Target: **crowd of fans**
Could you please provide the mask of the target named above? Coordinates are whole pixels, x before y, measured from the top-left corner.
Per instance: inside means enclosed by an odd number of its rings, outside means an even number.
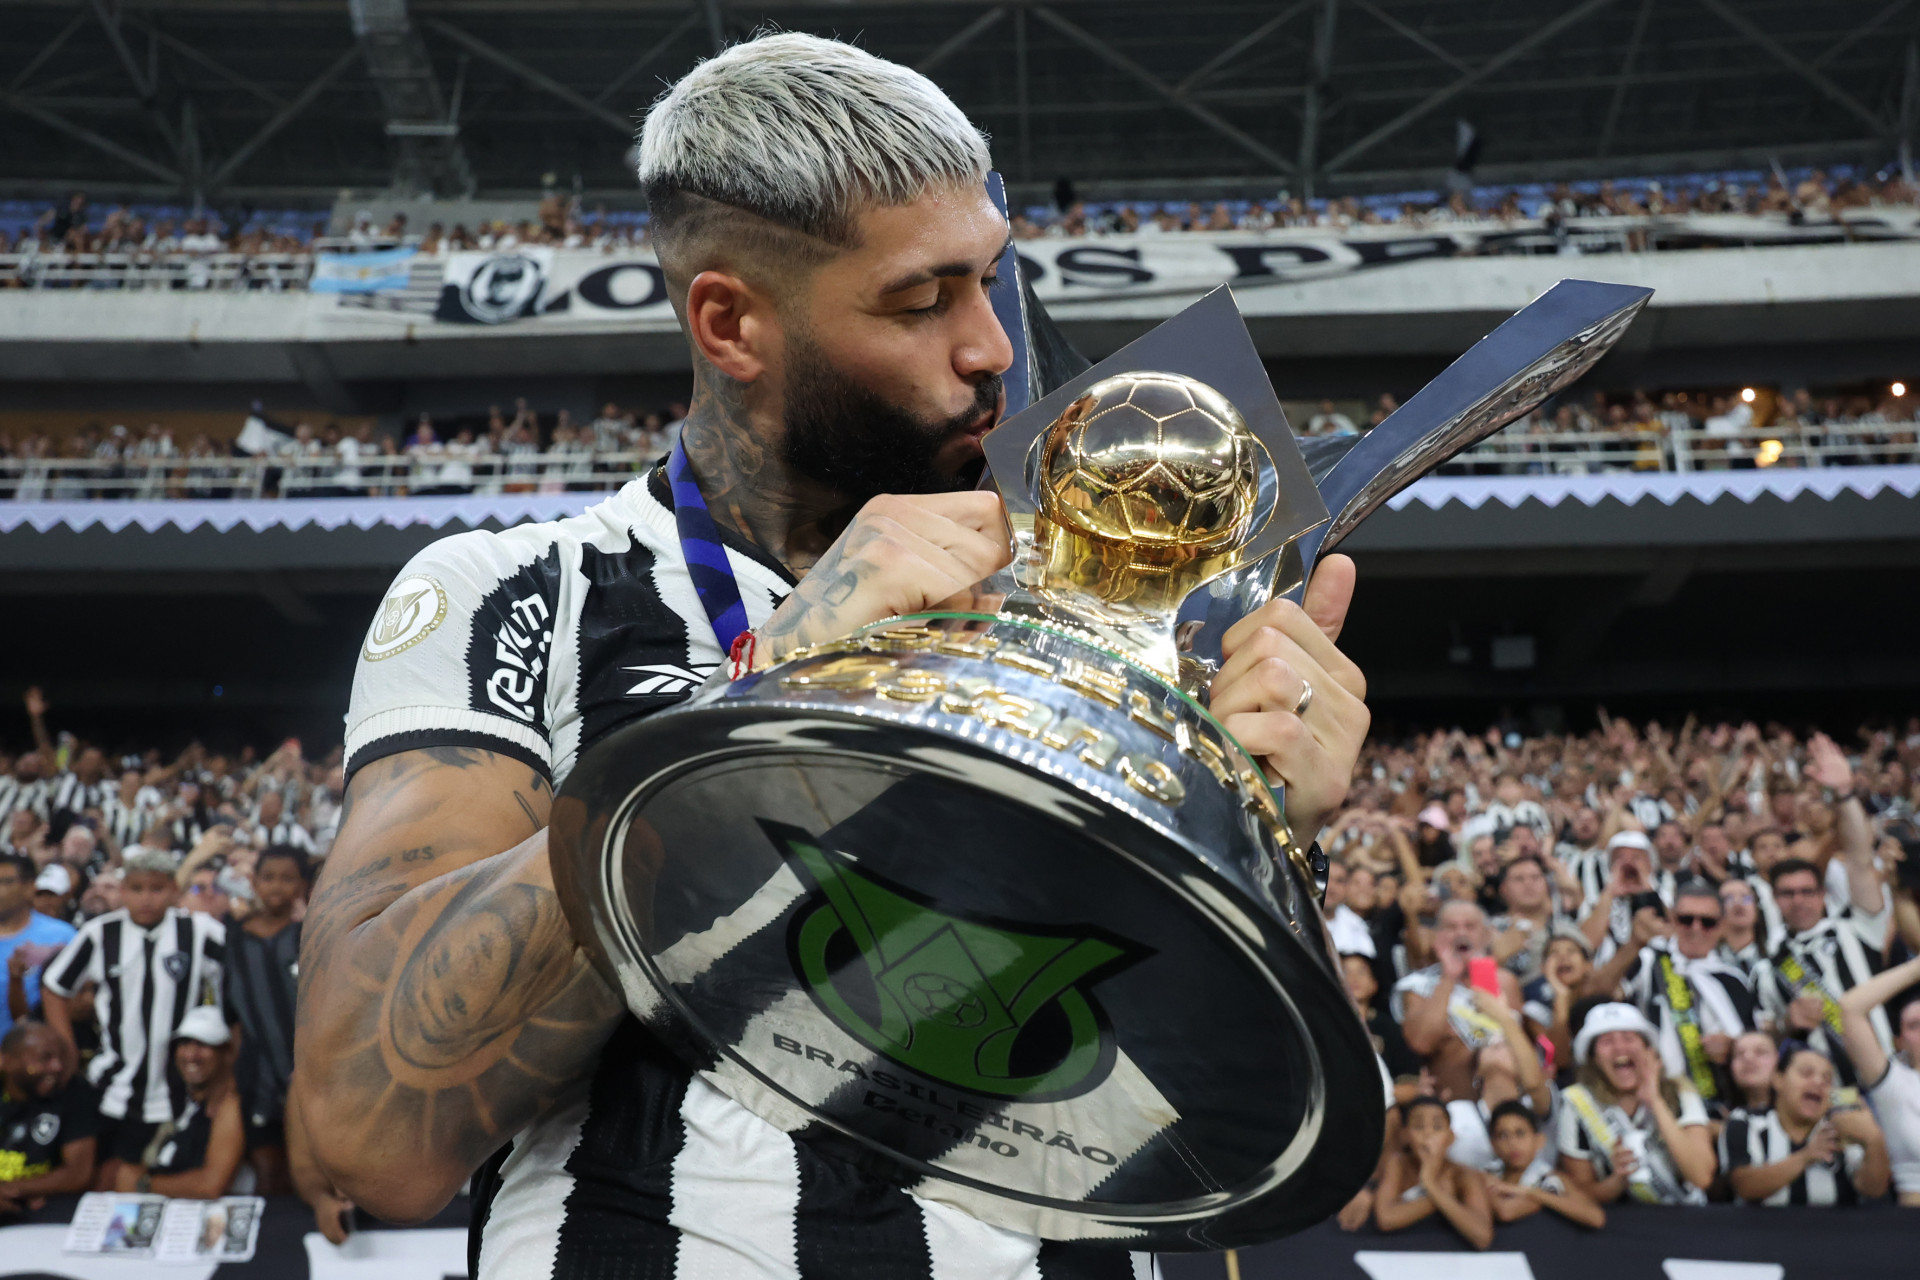
[[[611,488],[668,452],[677,439],[684,403],[645,413],[608,403],[589,421],[577,423],[570,411],[536,412],[523,397],[508,410],[491,405],[483,418],[419,415],[405,431],[378,431],[371,422],[281,420],[256,403],[236,441],[197,434],[184,445],[163,424],[92,426],[62,437],[36,431],[16,439],[0,430],[0,499],[67,501],[118,498],[146,500],[267,496],[295,497],[586,491]],[[1453,474],[1582,474],[1676,469],[1678,433],[1688,433],[1688,469],[1911,463],[1920,439],[1913,398],[1903,384],[1888,384],[1879,391],[1814,396],[1809,390],[1709,393],[1683,391],[1565,394],[1444,469]],[[1294,422],[1302,436],[1350,436],[1373,429],[1399,406],[1391,392],[1367,402],[1324,401]]]
[[[1596,732],[1547,736],[1437,731],[1367,747],[1346,808],[1321,835],[1330,859],[1326,912],[1348,983],[1394,1084],[1387,1140],[1374,1179],[1340,1215],[1343,1227],[1395,1231],[1436,1214],[1476,1248],[1488,1247],[1500,1224],[1545,1210],[1594,1228],[1632,1203],[1850,1206],[1889,1199],[1920,1208],[1920,852],[1919,719],[1899,731],[1861,729],[1850,753],[1828,736],[1767,726],[1633,724],[1602,715]]]
[[[7,999],[0,1011],[0,1069],[6,1085],[0,1134],[0,1222],[59,1194],[99,1188],[193,1198],[292,1189],[283,1104],[292,1068],[294,988],[306,891],[338,825],[343,795],[340,750],[310,761],[294,740],[259,758],[250,750],[228,757],[192,747],[168,761],[155,751],[119,756],[47,728],[47,701],[36,688],[24,700],[31,740],[15,755],[0,753],[0,960],[7,973]]]
[[[1017,210],[1012,222],[1016,238],[1065,237],[1318,228],[1345,231],[1357,226],[1445,227],[1532,223],[1557,224],[1589,218],[1678,216],[1711,213],[1783,215],[1805,223],[1829,223],[1848,210],[1915,204],[1914,186],[1897,170],[1876,175],[1842,169],[1763,173],[1692,174],[1665,178],[1476,188],[1447,195],[1431,192],[1307,199],[1282,192],[1273,200],[1084,202],[1063,179],[1052,203]],[[32,213],[22,205],[0,206],[0,255],[241,255],[252,257],[413,245],[423,254],[533,246],[614,251],[647,246],[651,230],[645,212],[587,208],[577,198],[549,191],[529,219],[419,224],[402,212],[382,221],[363,211],[346,228],[330,230],[325,219],[298,211],[221,214],[204,210],[117,204],[101,213],[85,193],[74,192],[66,203]],[[235,277],[252,286],[285,287],[285,276]],[[210,287],[212,275],[169,277],[181,287]],[[28,272],[0,272],[0,287],[30,283]]]
[[[1375,1178],[1339,1216],[1342,1226],[1394,1231],[1436,1215],[1482,1249],[1504,1224],[1544,1210],[1596,1230],[1631,1204],[1854,1205],[1889,1199],[1920,1208],[1920,781],[1920,724],[1859,730],[1850,754],[1831,738],[1770,725],[1636,725],[1602,714],[1595,732],[1541,736],[1438,730],[1366,748],[1346,806],[1320,836],[1330,858],[1325,911],[1350,991],[1391,1079],[1395,1102]],[[304,1184],[282,1117],[292,1058],[293,987],[306,894],[341,817],[341,749],[311,756],[292,740],[267,753],[115,754],[47,728],[47,701],[34,689],[24,703],[31,738],[0,761],[0,958],[9,979],[0,1037],[8,1116],[58,1115],[60,1125],[0,1125],[0,1215],[90,1185],[199,1197]],[[310,1196],[331,1235],[342,1207],[318,1190]]]
[[[1475,189],[1442,196],[1431,193],[1308,200],[1282,192],[1274,201],[1162,202],[1117,201],[1091,204],[1075,199],[1070,184],[1062,184],[1052,205],[1028,207],[1013,218],[1016,238],[1216,232],[1262,232],[1280,228],[1321,228],[1343,231],[1359,226],[1439,227],[1530,222],[1550,223],[1583,218],[1676,216],[1713,213],[1789,215],[1807,222],[1827,222],[1848,209],[1915,204],[1915,188],[1897,171],[1878,176],[1814,169],[1797,176],[1753,173]]]
[[[1479,448],[1449,463],[1445,471],[1456,474],[1590,474],[1608,472],[1900,464],[1913,462],[1920,433],[1913,397],[1905,383],[1890,382],[1870,393],[1859,390],[1816,396],[1805,387],[1782,393],[1769,388],[1700,392],[1683,391],[1565,394],[1528,413]],[[1297,425],[1305,436],[1355,436],[1380,425],[1399,405],[1395,396],[1384,392],[1361,412],[1349,413],[1329,398]]]
[[[681,402],[645,414],[608,402],[591,421],[576,424],[569,409],[541,414],[520,397],[509,414],[495,404],[483,418],[439,418],[422,412],[404,433],[376,432],[373,423],[281,421],[256,404],[235,440],[218,443],[199,433],[182,449],[170,427],[154,422],[137,434],[124,426],[90,426],[63,438],[35,432],[16,441],[0,431],[0,496],[26,501],[68,501],[115,498],[146,500],[246,497],[362,497],[367,495],[545,493],[612,488],[672,449],[687,410]]]

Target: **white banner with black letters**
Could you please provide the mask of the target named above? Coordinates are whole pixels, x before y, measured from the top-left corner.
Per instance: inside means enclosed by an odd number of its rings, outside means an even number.
[[[1283,229],[1264,232],[1174,233],[1025,240],[1017,245],[1024,273],[1042,300],[1070,315],[1089,315],[1103,302],[1141,298],[1196,298],[1222,284],[1231,284],[1245,305],[1257,291],[1440,259],[1497,255],[1613,252],[1651,234],[1684,246],[1817,242],[1836,236],[1894,241],[1920,237],[1920,210],[1851,210],[1844,230],[1837,223],[1805,224],[1748,215],[1572,219],[1557,228],[1533,221]],[[432,320],[447,325],[619,326],[665,330],[675,327],[663,274],[651,250],[602,251],[521,246],[415,260],[406,292],[314,295],[318,307]]]
[[[531,319],[583,320],[672,318],[663,275],[651,253],[613,257],[595,252],[519,246],[506,251],[453,253],[446,260],[433,318],[449,323],[494,325]]]
[[[1388,239],[1344,239],[1337,235],[1262,235],[1229,233],[1024,241],[1019,247],[1023,271],[1042,299],[1050,304],[1088,300],[1202,294],[1225,282],[1242,289],[1341,275],[1366,268],[1460,253],[1462,241],[1446,235],[1401,236]],[[609,322],[674,324],[663,273],[650,251],[611,255],[587,250],[517,247],[493,252],[456,252],[443,259],[437,295],[423,291],[411,300],[383,299],[379,309],[389,313],[429,313],[434,321],[462,325],[577,325]],[[327,299],[326,305],[364,306],[360,300]]]

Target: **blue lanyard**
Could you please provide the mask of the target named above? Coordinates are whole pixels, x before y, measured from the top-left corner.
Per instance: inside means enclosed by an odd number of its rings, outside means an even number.
[[[739,588],[718,530],[680,444],[676,443],[666,465],[680,545],[694,586],[712,626],[723,656],[729,654],[737,638],[749,627]]]

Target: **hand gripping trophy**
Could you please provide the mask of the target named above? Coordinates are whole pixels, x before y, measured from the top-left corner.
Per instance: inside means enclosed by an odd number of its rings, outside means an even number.
[[[1224,288],[1001,424],[985,441],[1016,553],[972,610],[893,619],[803,651],[618,732],[583,757],[555,804],[551,838],[556,878],[576,931],[635,1012],[717,1086],[769,1122],[890,1171],[917,1194],[1030,1235],[1157,1249],[1215,1249],[1271,1239],[1329,1216],[1375,1165],[1383,1126],[1382,1073],[1346,994],[1317,904],[1325,865],[1287,826],[1284,796],[1203,705],[1221,634],[1241,615],[1304,582],[1314,559],[1400,488],[1573,380],[1611,346],[1647,298],[1644,290],[1567,281],[1504,325],[1314,480]]]

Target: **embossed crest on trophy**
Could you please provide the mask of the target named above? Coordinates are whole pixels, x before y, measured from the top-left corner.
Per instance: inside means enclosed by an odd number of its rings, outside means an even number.
[[[1389,420],[1327,476],[1324,503],[1230,296],[1223,288],[1014,416],[985,438],[986,460],[1006,506],[1015,555],[976,610],[892,619],[807,650],[612,733],[585,752],[556,800],[549,842],[555,877],[577,936],[645,1025],[710,1083],[771,1123],[986,1221],[1042,1237],[1161,1249],[1209,1249],[1273,1238],[1330,1216],[1374,1167],[1384,1126],[1380,1072],[1321,921],[1314,868],[1286,822],[1284,794],[1204,706],[1223,630],[1276,593],[1296,588],[1332,528],[1342,534],[1395,489],[1592,365],[1644,300],[1644,290],[1560,298],[1548,341],[1532,334],[1464,382],[1435,381],[1421,419]]]

